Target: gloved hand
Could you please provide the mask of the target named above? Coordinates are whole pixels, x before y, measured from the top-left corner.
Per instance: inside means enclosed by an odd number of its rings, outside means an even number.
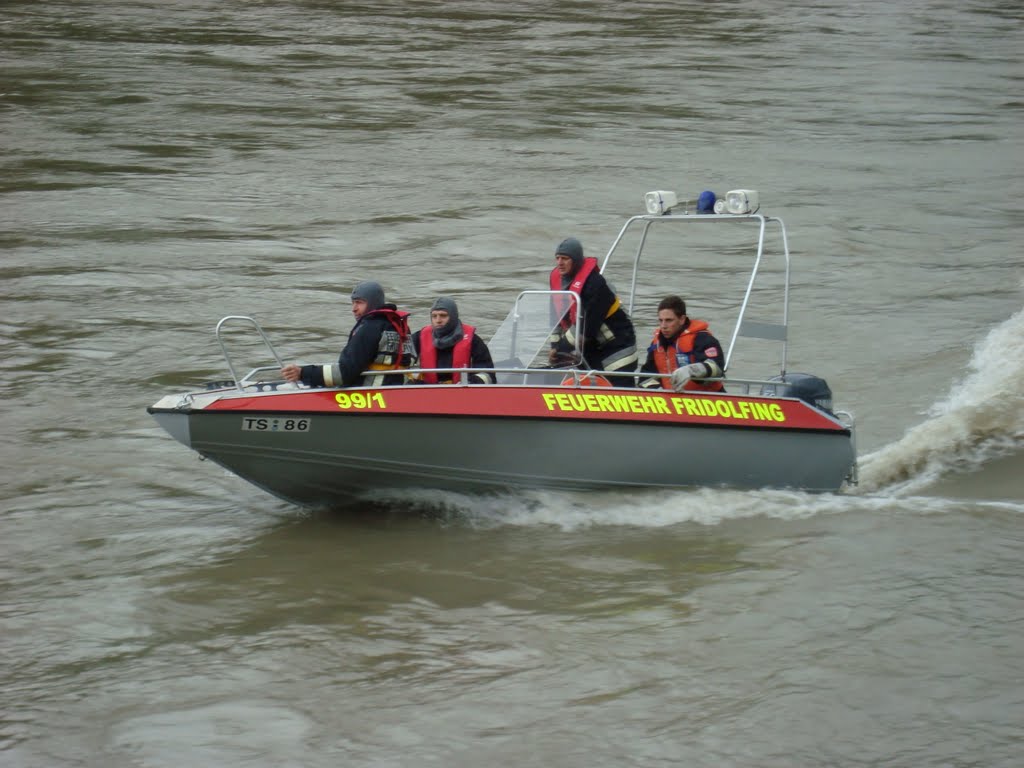
[[[570,367],[578,361],[572,353],[562,352],[552,349],[549,354],[549,362],[552,367],[560,368],[565,367]]]
[[[672,373],[671,378],[672,387],[674,391],[678,392],[682,391],[687,381],[691,379],[700,379],[705,378],[708,374],[708,367],[703,363],[693,363],[679,368]]]

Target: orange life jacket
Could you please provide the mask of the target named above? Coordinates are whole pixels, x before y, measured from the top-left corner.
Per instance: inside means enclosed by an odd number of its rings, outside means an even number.
[[[672,389],[670,375],[678,368],[691,363],[690,355],[692,351],[697,333],[708,329],[708,323],[704,321],[691,319],[686,329],[679,334],[673,344],[667,347],[662,344],[660,331],[655,332],[652,343],[654,350],[654,361],[658,370],[662,375],[661,384],[664,389]],[[685,391],[722,391],[725,387],[721,381],[708,382],[704,383],[697,380],[689,380],[684,386]],[[668,354],[669,349],[674,350],[672,355]]]
[[[463,337],[452,347],[452,368],[466,368],[470,367],[472,343],[475,327],[462,323]],[[419,368],[437,368],[437,351],[433,339],[433,326],[426,326],[420,332],[420,353]],[[438,383],[438,373],[424,373],[421,378],[425,383],[432,384]],[[451,382],[442,382],[455,384],[460,381],[460,375],[453,372]]]

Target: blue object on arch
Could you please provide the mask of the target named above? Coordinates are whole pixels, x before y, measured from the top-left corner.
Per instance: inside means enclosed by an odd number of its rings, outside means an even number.
[[[714,213],[714,205],[717,199],[715,193],[710,190],[704,190],[699,196],[697,206],[697,213],[702,214],[710,214]]]

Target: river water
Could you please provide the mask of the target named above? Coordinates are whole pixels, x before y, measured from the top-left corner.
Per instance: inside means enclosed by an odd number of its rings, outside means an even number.
[[[1019,765],[1024,728],[1024,321],[1023,298],[1024,15],[1018,2],[923,0],[900,2],[414,2],[64,2],[3,2],[0,197],[2,400],[0,766],[40,766],[914,766]],[[254,314],[290,359],[331,360],[350,325],[346,295],[356,281],[374,277],[422,325],[434,296],[449,293],[488,336],[520,290],[544,284],[555,243],[574,234],[597,256],[653,188],[687,196],[741,187],[760,190],[763,210],[786,218],[795,260],[790,367],[822,375],[857,421],[861,486],[839,495],[709,490],[585,495],[538,493],[503,498],[389,497],[356,509],[310,512],[284,504],[190,453],[157,428],[144,409],[164,394],[227,376],[212,329],[224,314]],[[656,296],[677,290],[715,327],[716,301],[658,275],[636,313],[640,337],[651,334]]]

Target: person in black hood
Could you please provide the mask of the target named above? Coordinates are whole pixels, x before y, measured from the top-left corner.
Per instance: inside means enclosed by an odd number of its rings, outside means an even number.
[[[635,371],[638,360],[635,331],[631,320],[614,291],[601,273],[596,258],[585,258],[581,242],[573,236],[561,242],[555,252],[555,266],[550,275],[549,286],[552,291],[571,291],[578,296],[581,310],[580,329],[582,337],[582,362],[575,359],[577,302],[564,300],[560,297],[555,299],[558,324],[551,338],[550,362],[557,366],[581,364],[592,370],[623,373]],[[628,377],[612,377],[614,386],[635,386],[635,379]]]
[[[280,371],[284,379],[291,382],[300,382],[311,387],[387,386],[404,384],[404,374],[386,372],[408,368],[414,360],[414,352],[407,321],[408,313],[399,311],[395,305],[386,302],[383,287],[373,280],[358,283],[351,293],[352,313],[356,321],[336,364],[298,366],[294,364],[284,366]],[[371,371],[371,375],[363,376],[364,371]]]
[[[460,321],[457,303],[449,297],[438,297],[431,307],[431,324],[423,328],[412,337],[420,368],[493,368],[492,357],[486,344],[473,327]],[[424,383],[458,383],[461,378],[459,373],[423,373],[418,380]],[[472,383],[496,383],[495,373],[471,373],[468,380]]]

